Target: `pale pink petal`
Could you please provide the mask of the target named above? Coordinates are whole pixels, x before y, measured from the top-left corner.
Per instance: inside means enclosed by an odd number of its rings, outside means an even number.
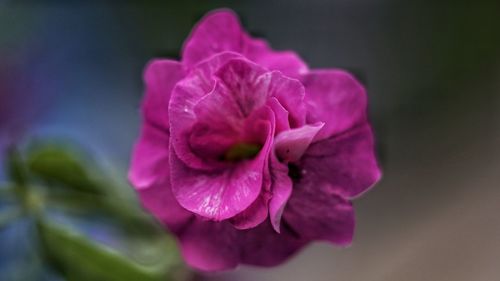
[[[292,162],[298,161],[302,156],[313,140],[316,135],[322,128],[325,124],[320,122],[316,124],[310,125],[305,125],[299,128],[284,131],[277,135],[275,139],[275,144],[274,148],[277,155],[279,159],[287,163]]]
[[[172,90],[177,82],[183,78],[185,74],[180,63],[176,61],[164,59],[156,59],[149,63],[145,70],[144,77],[144,81],[146,85],[146,92],[142,104],[142,111],[144,116],[147,121],[152,123],[156,126],[161,127],[167,130],[169,126],[168,115],[168,106]]]
[[[317,140],[324,139],[343,132],[357,125],[362,124],[366,121],[367,117],[366,113],[367,109],[367,98],[364,87],[350,74],[341,70],[314,70],[303,76],[302,81],[306,90],[306,95],[305,99],[308,111],[307,118],[307,123],[325,122],[325,125],[316,137]]]

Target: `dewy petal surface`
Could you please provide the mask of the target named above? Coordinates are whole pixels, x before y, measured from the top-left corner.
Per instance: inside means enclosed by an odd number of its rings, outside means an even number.
[[[340,195],[348,198],[352,198],[358,196],[372,187],[381,178],[381,172],[378,166],[375,155],[373,134],[368,122],[349,130],[343,134],[320,141],[315,143],[310,146],[300,161],[300,166],[305,173],[304,176],[305,180],[318,183],[318,186],[322,186],[322,183],[328,183],[327,187]]]
[[[307,119],[307,123],[325,122],[325,125],[316,137],[317,140],[326,138],[343,132],[359,124],[366,122],[367,116],[367,97],[363,86],[350,74],[341,70],[314,70],[302,77],[302,81],[306,90],[306,103],[308,112]]]

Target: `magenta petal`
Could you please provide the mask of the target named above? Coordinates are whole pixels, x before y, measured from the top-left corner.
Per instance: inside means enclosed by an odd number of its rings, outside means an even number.
[[[179,237],[182,254],[189,265],[197,269],[207,271],[217,271],[233,269],[240,263],[262,266],[275,266],[284,262],[309,242],[298,237],[287,228],[280,234],[276,233],[268,222],[263,223],[254,228],[245,230],[237,230],[230,224],[226,222],[216,223],[197,219],[186,227]]]
[[[302,81],[306,90],[306,95],[305,99],[308,111],[307,118],[307,123],[325,122],[325,126],[318,134],[316,138],[317,140],[326,138],[342,132],[356,125],[362,124],[366,121],[367,97],[363,86],[350,74],[341,70],[315,70],[303,76]]]
[[[168,226],[171,231],[175,232],[183,226],[189,219],[192,215],[178,204],[172,194],[169,177],[170,173],[169,168],[169,157],[168,153],[169,147],[169,134],[153,126],[146,122],[143,126],[140,138],[135,146],[132,158],[131,167],[129,173],[129,179],[136,189],[139,194],[143,206],[153,214],[157,218]]]
[[[245,59],[240,58],[238,59],[231,59],[218,70],[215,74],[220,80],[225,89],[226,96],[231,102],[231,104],[220,104],[218,108],[222,110],[221,106],[226,105],[231,108],[234,112],[227,112],[231,114],[229,117],[234,117],[245,118],[254,110],[259,108],[265,104],[267,97],[267,92],[261,91],[258,87],[258,80],[265,70],[259,66]]]
[[[289,130],[290,128],[288,112],[279,102],[275,97],[271,97],[268,101],[267,105],[271,108],[275,115],[276,123],[276,134],[286,130]]]
[[[246,142],[260,144],[266,142],[268,135],[254,130],[252,126],[259,123],[255,118],[259,119],[259,110],[265,105],[267,92],[259,91],[255,89],[255,81],[259,75],[261,69],[254,69],[251,62],[239,60],[232,60],[225,64],[217,73],[222,77],[216,83],[212,91],[201,99],[194,108],[195,115],[197,120],[191,131],[189,146],[197,155],[202,155],[206,158],[218,159],[233,145],[239,142]]]
[[[352,129],[341,135],[337,136],[312,144],[305,153],[300,164],[305,173],[305,177],[318,183],[329,183],[330,189],[334,189],[336,193],[348,198],[352,198],[358,196],[372,187],[381,177],[381,173],[376,160],[374,149],[374,141],[372,131],[369,125],[365,124]]]
[[[255,201],[261,192],[263,184],[263,173],[266,161],[271,149],[274,121],[274,116],[269,109],[263,108],[262,113],[262,120],[255,125],[255,129],[261,132],[265,132],[266,138],[266,142],[255,159],[243,161],[219,170],[209,172],[190,168],[179,159],[175,150],[171,148],[170,157],[172,190],[179,203],[185,208],[201,216],[217,221],[219,221],[233,217],[245,210]]]
[[[233,226],[226,222],[221,222],[217,223],[209,221],[203,221],[198,218],[192,221],[179,236],[179,240],[181,245],[181,252],[186,262],[191,266],[197,269],[207,271],[215,271],[226,270],[234,268],[240,263],[240,249],[238,231]]]
[[[245,162],[219,172],[205,172],[189,168],[180,160],[172,148],[170,156],[171,157],[172,187],[173,192],[178,201],[182,206],[190,211],[207,218],[218,221],[230,218],[243,211],[250,206],[259,195],[262,184],[263,155],[254,160]]]
[[[287,162],[293,162],[299,160],[302,156],[313,140],[316,135],[323,127],[325,123],[318,123],[311,125],[306,125],[299,128],[284,131],[277,135],[275,141],[275,150],[277,155],[282,161]]]
[[[248,208],[231,219],[231,223],[235,228],[243,230],[244,229],[248,229],[253,228],[260,224],[267,218],[268,214],[268,204],[270,196],[267,192],[262,192],[256,200],[252,204],[249,208]]]
[[[227,51],[240,53],[249,59],[270,70],[278,70],[291,77],[297,78],[308,71],[308,67],[294,51],[275,51],[271,49],[265,40],[252,38],[243,30],[236,14],[229,10],[218,10],[208,14],[197,24],[184,44],[182,52],[182,62],[189,68],[217,53]]]
[[[192,67],[202,60],[206,59],[215,54],[226,51],[229,51],[241,53],[243,46],[242,35],[243,31],[236,15],[231,10],[217,10],[206,15],[193,29],[189,37],[184,44],[182,52],[182,61],[188,68]]]
[[[176,61],[162,59],[158,59],[150,62],[146,68],[144,75],[144,79],[146,86],[146,93],[142,105],[142,110],[146,120],[156,125],[165,129],[169,128],[168,114],[167,110],[172,90],[177,82],[184,77],[184,72],[180,63]]]
[[[169,177],[169,136],[168,131],[164,131],[147,122],[144,122],[141,131],[141,135],[134,148],[131,163],[131,167],[129,171],[129,179],[136,189],[147,189],[152,185]]]
[[[271,49],[265,40],[259,39],[254,39],[247,37],[247,48],[245,55],[257,63],[271,70],[278,70],[287,76],[294,78],[299,78],[299,76],[308,72],[307,64],[293,51],[275,51]]]
[[[269,207],[270,221],[275,231],[279,233],[282,215],[287,202],[291,195],[292,191],[293,184],[291,179],[288,175],[289,170],[286,164],[282,163],[277,159],[276,155],[273,154],[271,160],[272,182],[272,187],[271,187],[273,195],[269,203]]]
[[[330,192],[322,192],[326,189],[318,189],[316,182],[304,180],[294,186],[294,190],[283,215],[283,218],[300,237],[307,240],[325,240],[340,245],[349,245],[352,241],[355,223],[354,210],[350,202],[335,194]]]
[[[193,153],[189,144],[189,140],[193,127],[198,119],[195,113],[194,106],[203,98],[213,90],[215,81],[212,77],[215,72],[230,59],[241,57],[239,54],[225,52],[214,56],[198,65],[196,69],[191,72],[183,80],[179,81],[173,90],[168,111],[171,122],[170,127],[171,137],[172,135],[171,144],[175,149],[180,160],[192,168],[208,170],[213,170],[214,167]]]
[[[306,108],[304,104],[304,99],[305,91],[303,85],[298,80],[289,78],[276,71],[263,74],[259,79],[259,89],[264,92],[267,92],[269,96],[275,97],[288,112],[289,116],[289,122],[291,127],[299,127],[305,124],[306,118]]]
[[[280,233],[276,232],[268,221],[254,228],[242,232],[240,240],[241,253],[241,262],[246,264],[269,267],[279,265],[286,261],[305,245],[310,241],[297,237],[295,232],[289,228],[284,227]]]

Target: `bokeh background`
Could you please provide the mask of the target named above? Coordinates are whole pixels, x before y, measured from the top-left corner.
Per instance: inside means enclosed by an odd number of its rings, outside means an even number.
[[[247,30],[268,40],[275,49],[291,49],[297,51],[312,68],[336,67],[350,69],[367,86],[370,100],[370,116],[376,130],[380,160],[384,171],[384,178],[377,187],[355,202],[358,225],[354,243],[351,247],[343,249],[320,243],[314,244],[282,266],[266,269],[243,266],[232,272],[212,274],[178,274],[176,279],[211,280],[309,280],[314,281],[381,280],[500,280],[500,232],[500,1],[490,1],[305,0],[177,1],[16,1],[0,0],[0,132],[1,182],[11,182],[9,155],[13,145],[23,152],[35,141],[56,140],[81,147],[95,162],[81,161],[102,173],[117,186],[115,192],[138,208],[125,177],[131,149],[138,132],[140,118],[138,109],[143,90],[141,76],[144,65],[153,57],[178,57],[180,47],[193,25],[207,11],[220,7],[230,7],[239,14]],[[47,235],[31,217],[11,215],[12,202],[0,195],[0,257],[0,280],[66,280],[67,265],[46,268],[53,260],[35,250],[40,236]],[[49,211],[49,216],[64,226],[70,225],[103,244],[133,255],[148,244],[144,242],[130,246],[130,229],[113,230],[102,216],[84,214],[75,217]],[[159,252],[154,258],[165,259]],[[154,222],[144,218],[154,228]]]

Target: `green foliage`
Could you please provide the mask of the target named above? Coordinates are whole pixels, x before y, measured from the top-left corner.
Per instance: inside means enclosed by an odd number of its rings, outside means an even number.
[[[37,232],[39,250],[38,254],[46,265],[66,280],[84,281],[86,280],[119,281],[136,280],[179,280],[188,273],[183,267],[173,239],[148,215],[144,213],[135,200],[123,192],[124,188],[99,171],[94,171],[96,165],[80,150],[53,143],[38,143],[23,154],[13,148],[9,153],[7,169],[12,182],[0,189],[2,193],[0,199],[13,198],[14,205],[0,212],[0,229],[19,218],[26,216],[31,217],[36,225],[33,229]],[[88,217],[97,218],[115,231],[122,246],[116,249],[93,240],[88,236],[78,232],[77,228],[56,222],[50,214],[54,211],[66,217]]]
[[[22,161],[21,157],[19,153],[16,149],[12,148],[8,150],[7,157],[7,173],[12,180],[16,185],[24,185],[26,182],[26,172],[22,163]]]
[[[169,263],[159,263],[148,265],[144,265],[136,263],[122,255],[120,252],[106,246],[100,245],[82,235],[70,230],[45,222],[40,222],[38,227],[44,251],[48,259],[53,263],[54,267],[64,274],[68,280],[82,281],[91,280],[113,281],[142,280],[146,281],[163,280],[168,280],[165,273],[169,271]]]
[[[104,189],[91,180],[83,164],[74,151],[64,150],[55,145],[38,145],[31,151],[27,160],[27,165],[32,173],[44,181],[51,185],[55,185],[68,188],[73,188],[80,191],[95,193],[105,193],[105,189]]]

